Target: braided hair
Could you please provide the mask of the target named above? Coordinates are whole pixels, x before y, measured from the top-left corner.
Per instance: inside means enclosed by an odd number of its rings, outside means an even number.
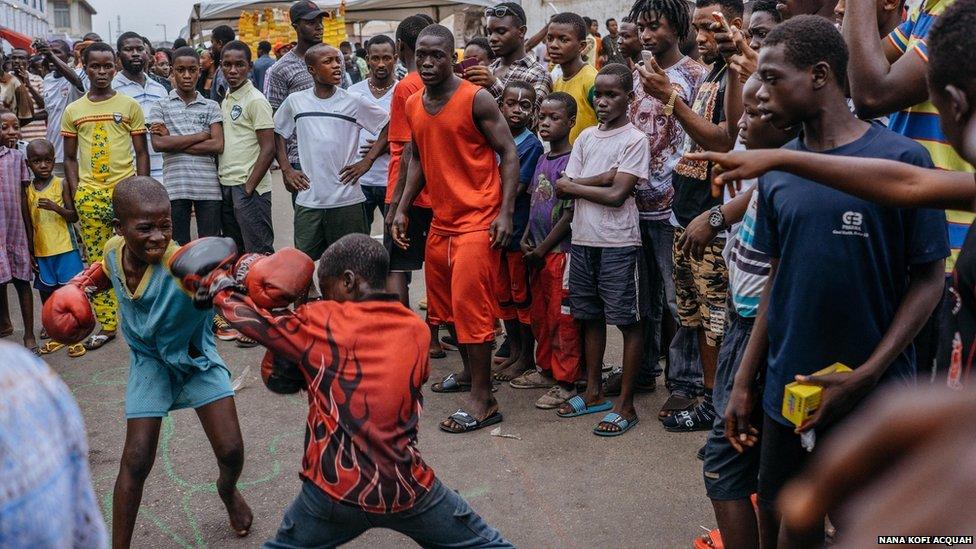
[[[675,31],[680,40],[688,36],[691,30],[691,24],[688,6],[684,0],[636,0],[627,18],[635,24],[642,14],[650,18],[665,18]]]

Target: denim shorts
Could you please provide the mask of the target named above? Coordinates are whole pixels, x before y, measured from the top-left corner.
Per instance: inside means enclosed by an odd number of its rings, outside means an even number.
[[[741,317],[736,314],[730,304],[726,329],[719,352],[713,398],[716,416],[705,446],[703,473],[706,493],[710,499],[719,501],[745,499],[756,491],[759,468],[759,448],[750,448],[740,454],[731,445],[725,437],[725,414],[736,373],[740,364],[754,325],[754,319]],[[757,405],[752,420],[755,427],[760,427],[762,422],[761,405]],[[756,402],[763,401],[760,394]]]
[[[608,325],[623,326],[636,324],[650,313],[650,298],[642,284],[646,276],[644,272],[646,268],[641,246],[633,246],[614,248],[604,248],[578,245],[574,244],[571,248],[569,283],[569,303],[573,317],[579,320],[605,320]]]
[[[420,498],[413,507],[402,512],[384,514],[370,513],[358,508],[336,502],[315,485],[305,480],[298,496],[286,511],[275,538],[264,543],[264,549],[280,549],[300,547],[335,547],[349,542],[372,528],[388,528],[407,536],[423,547],[510,548],[515,547],[477,514],[459,494],[443,486],[436,478],[429,492]]]

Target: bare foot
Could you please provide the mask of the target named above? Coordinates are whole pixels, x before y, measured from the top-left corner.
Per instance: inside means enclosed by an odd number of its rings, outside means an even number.
[[[36,340],[33,334],[29,334],[24,336],[23,341],[26,348],[37,354],[37,349],[38,351]]]
[[[494,380],[505,382],[517,378],[525,372],[535,367],[522,353],[511,358],[511,362],[504,367],[500,367],[494,375]]]
[[[253,521],[253,515],[251,510],[240,491],[235,489],[231,496],[227,498],[221,497],[227,509],[231,526],[235,533],[240,537],[244,537],[248,535]]]

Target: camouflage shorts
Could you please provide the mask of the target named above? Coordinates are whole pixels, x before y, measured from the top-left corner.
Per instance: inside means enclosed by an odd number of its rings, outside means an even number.
[[[676,244],[684,231],[682,228],[675,228],[673,258],[674,264],[674,279],[679,320],[680,326],[692,328],[703,327],[708,345],[717,347],[720,343],[724,332],[726,304],[728,288],[728,269],[721,254],[726,242],[725,238],[717,238],[708,245],[701,260],[696,260],[684,254]]]

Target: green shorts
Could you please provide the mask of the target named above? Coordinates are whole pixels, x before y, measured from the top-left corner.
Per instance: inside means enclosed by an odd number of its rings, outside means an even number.
[[[294,220],[294,237],[295,247],[308,255],[313,261],[317,261],[330,245],[345,235],[355,233],[369,234],[369,228],[363,202],[347,206],[325,209],[310,208],[299,205],[295,205]]]

